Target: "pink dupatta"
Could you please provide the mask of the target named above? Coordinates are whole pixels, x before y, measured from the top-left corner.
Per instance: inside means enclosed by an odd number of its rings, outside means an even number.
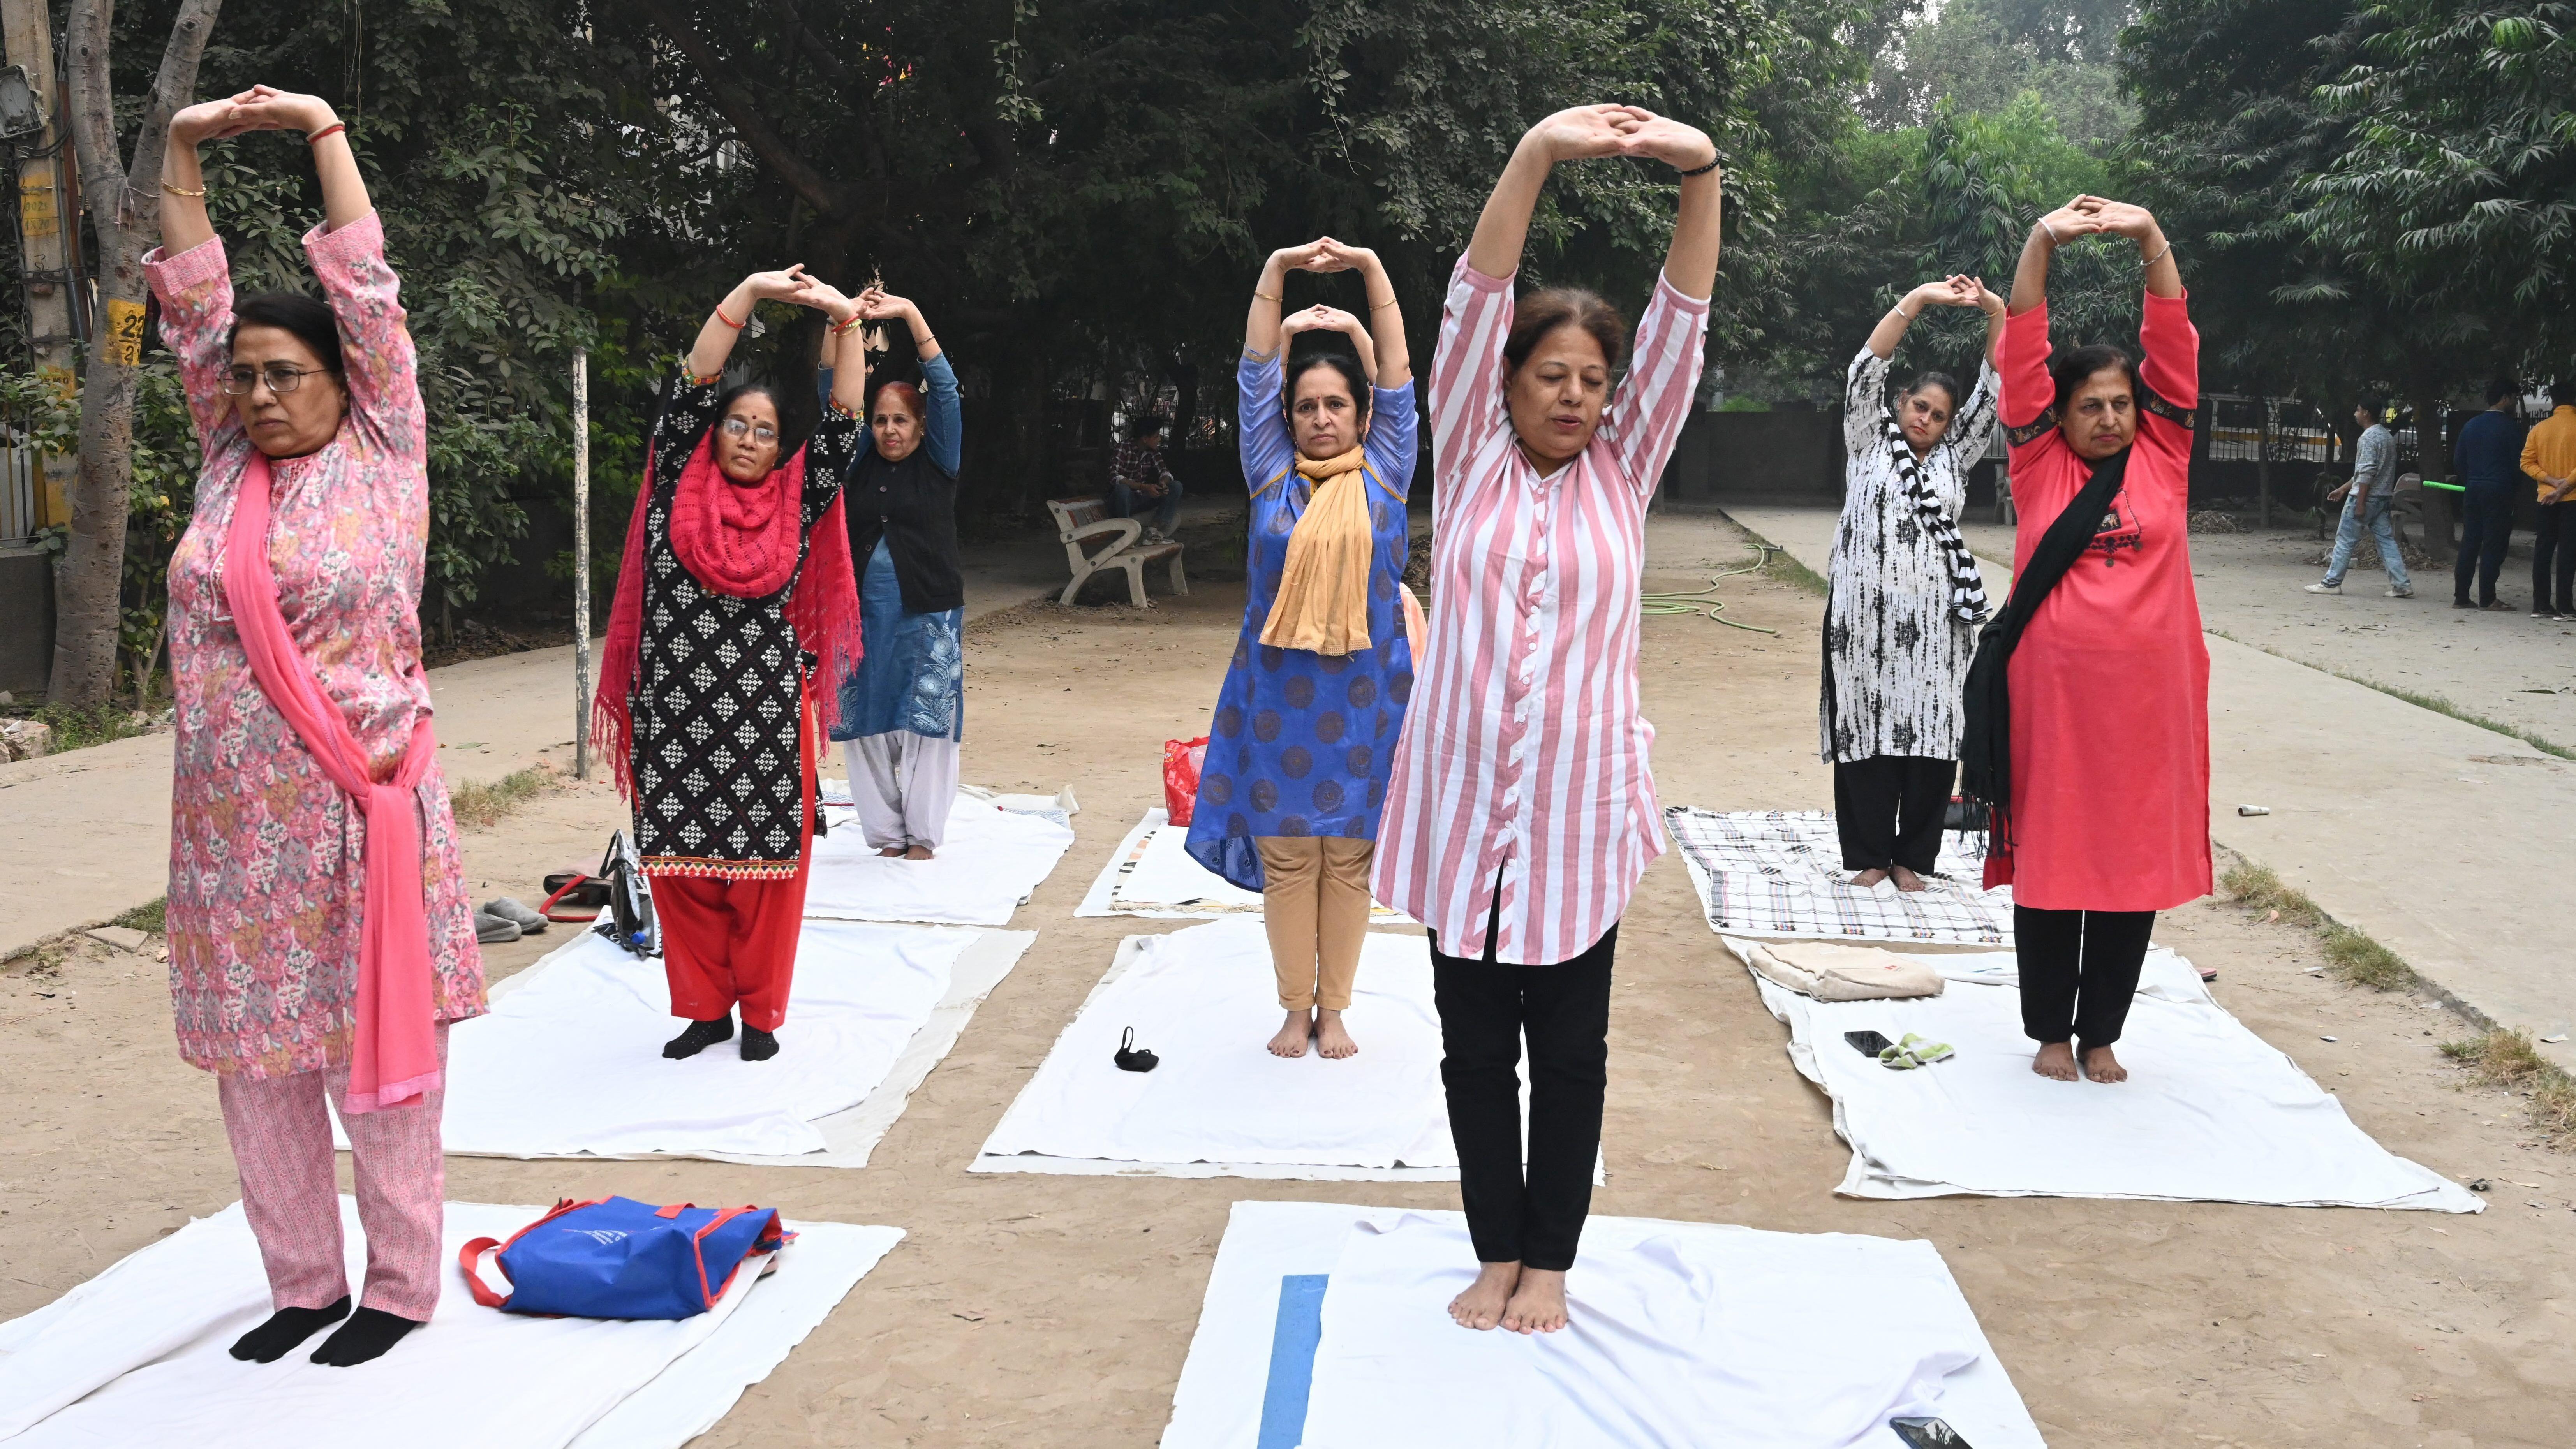
[[[433,976],[425,901],[422,830],[416,812],[416,789],[435,759],[431,715],[423,711],[391,781],[373,781],[365,754],[287,629],[266,547],[273,496],[270,460],[253,450],[245,470],[225,544],[223,587],[243,647],[261,689],[334,785],[359,804],[364,818],[362,926],[348,1082],[341,1110],[354,1114],[417,1104],[442,1082],[435,1040]]]

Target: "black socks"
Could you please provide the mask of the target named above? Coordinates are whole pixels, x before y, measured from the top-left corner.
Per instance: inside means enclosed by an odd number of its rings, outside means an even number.
[[[241,1337],[229,1350],[235,1359],[266,1364],[277,1361],[320,1329],[349,1315],[351,1308],[351,1298],[345,1296],[325,1308],[280,1308],[260,1325]]]
[[[362,1307],[357,1310],[342,1327],[332,1334],[311,1357],[311,1362],[332,1366],[355,1366],[379,1357],[420,1324],[371,1307]]]
[[[748,1061],[762,1061],[774,1057],[779,1050],[779,1042],[773,1033],[757,1028],[751,1027],[746,1024],[740,1049],[741,1059]]]
[[[661,1053],[665,1058],[677,1060],[693,1056],[708,1046],[731,1038],[733,1034],[733,1019],[728,1015],[711,1021],[695,1021],[678,1036],[666,1043]],[[746,1056],[750,1056],[750,1046],[747,1038],[744,1050]]]

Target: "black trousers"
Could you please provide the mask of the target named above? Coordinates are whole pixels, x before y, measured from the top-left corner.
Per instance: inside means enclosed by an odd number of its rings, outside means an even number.
[[[1859,761],[1834,763],[1834,784],[1836,821],[1845,869],[1863,871],[1900,865],[1923,876],[1934,871],[1957,767],[1954,760],[1904,756],[1875,756]]]
[[[1462,959],[1444,953],[1436,932],[1431,936],[1435,997],[1445,1049],[1441,1069],[1453,1139],[1460,1159],[1462,1205],[1478,1260],[1560,1272],[1572,1267],[1588,1210],[1601,1132],[1606,1075],[1608,1010],[1616,924],[1580,956],[1561,964],[1529,966],[1494,963],[1491,932],[1483,960]],[[1518,1068],[1526,1037],[1530,1083],[1529,1141],[1524,1160]]]
[[[2533,555],[2533,611],[2576,615],[2576,501],[2539,505]]]
[[[2156,913],[2040,909],[2016,904],[2014,914],[2025,1035],[2044,1044],[2074,1041],[2084,1048],[2110,1046],[2120,1038],[2139,980]]]
[[[2509,484],[2471,484],[2463,491],[2461,536],[2455,563],[2455,599],[2462,603],[2490,604],[2496,599],[2496,583],[2506,556],[2512,524],[2513,487]],[[2473,601],[2471,588],[2473,572],[2478,591]]]

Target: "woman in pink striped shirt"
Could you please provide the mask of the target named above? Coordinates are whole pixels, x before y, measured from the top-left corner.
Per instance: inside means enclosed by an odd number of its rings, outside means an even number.
[[[1461,1196],[1482,1271],[1450,1307],[1461,1326],[1550,1333],[1566,1325],[1564,1286],[1587,1212],[1605,1091],[1609,980],[1618,919],[1638,878],[1663,847],[1647,756],[1653,731],[1639,713],[1636,669],[1645,508],[1677,439],[1696,381],[1719,248],[1720,190],[1716,148],[1702,131],[1633,107],[1600,104],[1561,111],[1528,130],[1499,180],[1451,282],[1429,392],[1435,455],[1431,627],[1391,774],[1373,873],[1374,895],[1430,926],[1450,1123],[1461,1161]],[[1512,281],[1539,195],[1554,164],[1598,156],[1660,161],[1681,173],[1678,218],[1663,272],[1638,328],[1625,381],[1612,385],[1630,339],[1616,311],[1593,293],[1550,288],[1515,304]],[[1524,1032],[1530,1045],[1530,1129],[1524,1178],[1517,1072]]]

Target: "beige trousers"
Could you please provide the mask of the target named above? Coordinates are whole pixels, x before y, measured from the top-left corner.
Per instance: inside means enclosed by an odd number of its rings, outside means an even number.
[[[1261,837],[1255,841],[1265,871],[1264,915],[1282,1009],[1293,1011],[1315,1007],[1338,1011],[1348,1009],[1370,910],[1369,881],[1374,842],[1341,838]]]

